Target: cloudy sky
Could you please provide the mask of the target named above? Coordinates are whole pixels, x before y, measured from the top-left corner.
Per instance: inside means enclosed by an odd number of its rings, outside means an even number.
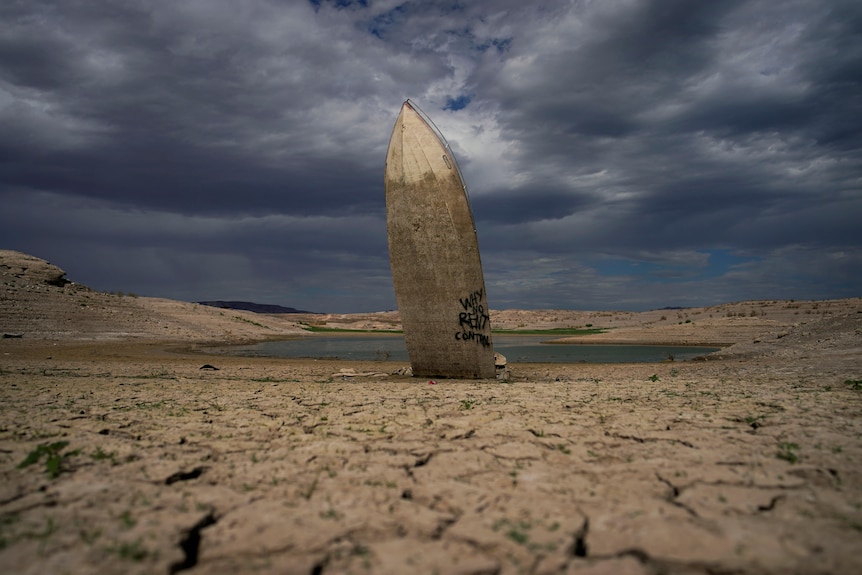
[[[28,252],[63,267],[71,279],[98,289],[188,300],[239,299],[328,312],[373,311],[396,308],[387,251],[383,178],[386,147],[400,104],[410,97],[434,120],[454,148],[470,191],[491,308],[643,309],[671,306],[698,306],[750,299],[815,299],[862,296],[862,4],[857,0],[748,1],[628,0],[438,0],[168,0],[14,1],[0,2],[0,248]]]

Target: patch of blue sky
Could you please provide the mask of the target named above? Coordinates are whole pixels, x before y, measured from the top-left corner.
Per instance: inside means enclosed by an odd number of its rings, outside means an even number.
[[[494,38],[475,46],[475,49],[481,52],[485,52],[491,48],[495,48],[498,53],[502,53],[506,51],[510,48],[512,41],[512,37],[507,38]]]
[[[468,95],[462,95],[455,97],[447,97],[445,106],[442,108],[445,110],[455,111],[463,109],[471,102],[472,98]]]
[[[368,6],[368,0],[329,0],[329,3],[333,4],[337,9],[346,8],[355,5],[357,5],[364,8]],[[315,10],[318,10],[323,3],[328,0],[308,0],[311,5],[314,6]]]
[[[384,39],[389,29],[403,21],[406,18],[408,10],[405,4],[401,4],[390,10],[376,16],[368,23],[367,28],[369,32],[380,39]]]

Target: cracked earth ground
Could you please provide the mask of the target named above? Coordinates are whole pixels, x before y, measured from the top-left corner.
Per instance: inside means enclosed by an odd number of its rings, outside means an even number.
[[[511,382],[440,380],[434,385],[415,377],[338,377],[339,369],[394,372],[395,364],[202,356],[140,344],[39,345],[3,340],[0,344],[0,564],[4,573],[274,573],[649,574],[862,573],[862,389],[858,352],[660,364],[598,365],[513,365]],[[200,370],[203,363],[215,364],[219,370]]]

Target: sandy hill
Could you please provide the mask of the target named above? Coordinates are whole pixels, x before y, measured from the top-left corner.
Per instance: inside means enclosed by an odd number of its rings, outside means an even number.
[[[85,286],[65,279],[66,273],[61,269],[41,259],[14,251],[0,249],[0,331],[7,337],[20,335],[29,339],[55,339],[100,340],[137,339],[228,342],[282,337],[305,333],[289,316],[262,315],[240,310],[228,310],[192,303],[156,298],[114,294],[95,291]]]

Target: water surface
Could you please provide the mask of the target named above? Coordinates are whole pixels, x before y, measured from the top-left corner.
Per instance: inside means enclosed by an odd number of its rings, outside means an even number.
[[[677,361],[683,361],[719,350],[715,347],[656,345],[547,344],[548,336],[538,335],[493,335],[494,350],[506,356],[508,362],[525,363],[625,363],[660,362],[672,358]],[[249,345],[231,346],[221,350],[232,355],[292,358],[315,358],[390,361],[409,361],[403,336],[399,335],[342,335],[312,336],[292,340],[263,342]]]

